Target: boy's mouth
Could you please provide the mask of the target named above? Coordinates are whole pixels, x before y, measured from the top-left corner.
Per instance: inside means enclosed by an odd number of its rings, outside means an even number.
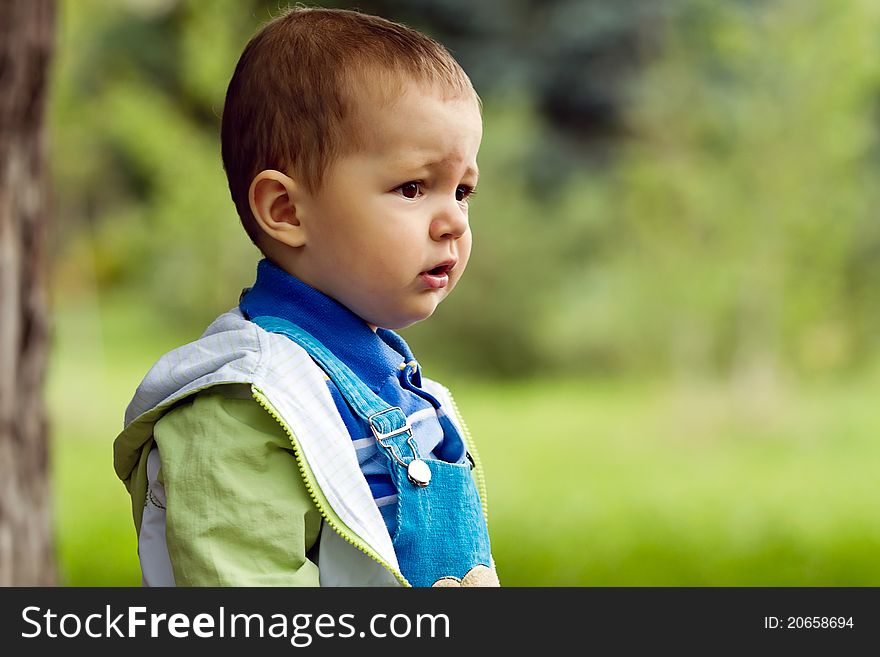
[[[433,268],[425,272],[432,275],[437,275],[448,274],[451,269],[453,265],[450,263],[444,263]]]
[[[420,276],[423,282],[430,288],[442,288],[447,286],[449,281],[449,274],[456,265],[456,260],[448,260],[438,264],[432,268],[422,272]]]

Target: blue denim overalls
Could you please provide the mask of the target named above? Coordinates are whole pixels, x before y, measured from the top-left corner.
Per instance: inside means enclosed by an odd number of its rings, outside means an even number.
[[[415,587],[431,586],[440,580],[449,581],[461,580],[476,566],[492,567],[490,543],[478,493],[468,465],[423,458],[419,455],[408,420],[399,407],[392,407],[374,393],[347,366],[311,335],[291,322],[277,317],[259,316],[250,319],[265,330],[286,336],[301,346],[332,380],[354,412],[368,423],[385,457],[398,494],[397,525],[392,541],[403,576]]]

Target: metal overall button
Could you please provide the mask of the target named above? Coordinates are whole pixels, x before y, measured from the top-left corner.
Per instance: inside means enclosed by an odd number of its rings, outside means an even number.
[[[407,467],[407,476],[409,481],[420,487],[424,487],[429,484],[431,477],[431,472],[427,463],[419,458],[414,458]]]

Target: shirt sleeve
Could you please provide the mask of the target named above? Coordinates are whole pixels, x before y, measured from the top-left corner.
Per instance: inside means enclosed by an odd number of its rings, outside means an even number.
[[[154,428],[154,437],[160,453],[161,467],[159,478],[166,492],[166,540],[176,586],[319,586],[318,567],[309,557],[321,529],[321,516],[306,490],[289,440],[282,427],[249,395],[247,386],[220,386],[197,394],[159,419]]]

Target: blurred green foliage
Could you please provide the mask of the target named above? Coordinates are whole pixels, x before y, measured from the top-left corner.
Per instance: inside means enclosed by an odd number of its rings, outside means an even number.
[[[483,178],[471,212],[476,247],[467,278],[434,318],[406,332],[424,360],[485,375],[525,375],[542,372],[737,374],[764,371],[807,375],[843,372],[877,356],[880,321],[880,226],[875,218],[877,164],[878,10],[870,0],[720,4],[698,0],[677,0],[678,10],[654,26],[650,40],[663,45],[659,55],[643,65],[620,110],[625,134],[614,137],[612,155],[600,165],[567,168],[561,182],[535,183],[534,173],[555,138],[533,90],[504,88],[485,98],[485,137],[480,159]],[[58,214],[55,249],[59,295],[95,283],[101,294],[133,297],[173,319],[183,336],[196,334],[213,316],[235,304],[239,290],[251,282],[258,253],[242,233],[229,198],[219,156],[218,127],[227,82],[244,42],[274,10],[259,2],[214,2],[142,0],[114,3],[86,0],[64,3],[51,116]],[[564,29],[561,21],[546,21],[547,29]]]
[[[625,145],[616,172],[620,246],[613,253],[611,266],[597,269],[616,278],[625,294],[611,308],[629,310],[629,322],[638,322],[627,349],[638,360],[656,357],[709,372],[771,367],[795,370],[799,374],[823,373],[862,364],[868,355],[876,355],[880,314],[880,225],[877,221],[877,106],[880,69],[880,13],[874,2],[778,2],[748,9],[725,3],[697,3],[683,25],[669,31],[663,58],[648,67],[629,110],[637,137]]]

